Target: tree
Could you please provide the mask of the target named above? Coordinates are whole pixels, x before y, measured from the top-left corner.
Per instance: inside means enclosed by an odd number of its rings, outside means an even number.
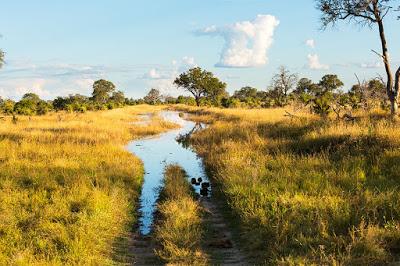
[[[222,100],[224,98],[230,97],[227,91],[226,90],[226,83],[219,81],[219,79],[214,77],[210,79],[206,85],[206,97],[209,102],[214,106],[221,106]]]
[[[218,78],[214,77],[213,73],[203,70],[199,67],[197,67],[189,70],[189,71],[182,73],[179,77],[175,79],[174,84],[178,87],[182,87],[193,95],[195,99],[197,106],[200,106],[200,101],[202,97],[210,96],[214,101],[218,95],[225,91],[226,87],[226,83],[221,82]]]
[[[112,101],[120,106],[124,105],[125,101],[125,96],[123,92],[121,91],[116,91],[115,93],[114,91],[111,97],[111,99]]]
[[[0,69],[4,64],[4,56],[5,56],[3,51],[1,49],[0,52]]]
[[[7,115],[11,115],[15,112],[14,111],[15,102],[9,99],[2,101],[0,105],[1,112]]]
[[[255,88],[248,86],[244,87],[241,88],[241,89],[234,92],[233,97],[238,99],[243,102],[244,102],[249,98],[257,98],[258,90]]]
[[[33,93],[26,93],[19,102],[16,103],[14,108],[17,113],[21,115],[35,115],[37,111],[38,104],[42,101],[39,96]]]
[[[271,89],[269,90],[269,94],[271,98],[275,101],[275,104],[281,107],[287,105],[289,93],[292,91],[298,79],[296,74],[292,74],[286,67],[282,66],[279,69],[278,73],[273,76],[272,80]]]
[[[315,85],[312,80],[311,80],[307,78],[301,78],[298,82],[296,88],[293,92],[294,94],[299,95],[303,94],[304,93],[311,94]]]
[[[381,44],[382,54],[379,54],[383,61],[387,77],[386,92],[391,104],[391,112],[393,116],[398,113],[398,99],[400,84],[400,65],[394,76],[392,71],[384,25],[384,18],[394,9],[389,5],[396,0],[316,0],[318,9],[322,12],[322,16],[321,20],[324,28],[341,20],[345,20],[363,25],[367,25],[371,27],[374,25],[378,26],[380,40]]]
[[[93,90],[92,97],[93,101],[97,103],[103,104],[107,103],[110,98],[115,90],[115,86],[112,82],[102,79],[94,82],[93,86]]]
[[[337,75],[329,74],[324,76],[323,76],[321,80],[318,85],[319,85],[321,89],[321,93],[333,92],[338,89],[344,86],[344,83],[339,79]]]
[[[145,103],[149,104],[154,105],[161,100],[161,94],[159,90],[152,88],[144,98]]]

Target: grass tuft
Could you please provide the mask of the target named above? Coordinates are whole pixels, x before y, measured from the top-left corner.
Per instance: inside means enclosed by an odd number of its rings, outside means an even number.
[[[174,165],[166,166],[164,186],[161,193],[158,209],[160,217],[160,221],[155,230],[155,237],[158,243],[162,246],[156,250],[156,254],[165,262],[172,265],[207,265],[207,258],[201,250],[200,245],[203,234],[201,212],[198,202],[194,198],[194,193],[192,188],[187,179],[186,173],[178,166]]]

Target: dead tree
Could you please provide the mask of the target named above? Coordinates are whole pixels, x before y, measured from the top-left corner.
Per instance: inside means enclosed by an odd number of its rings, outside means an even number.
[[[392,71],[384,25],[384,18],[392,11],[398,11],[391,4],[397,1],[395,0],[316,0],[318,9],[322,12],[322,18],[321,18],[324,28],[331,24],[335,24],[338,20],[345,20],[372,27],[373,25],[377,25],[379,30],[379,35],[381,43],[382,52],[381,54],[374,51],[376,53],[380,56],[384,64],[387,77],[386,92],[391,104],[391,112],[393,116],[398,113],[398,100],[400,84],[400,66],[397,70],[394,75]]]

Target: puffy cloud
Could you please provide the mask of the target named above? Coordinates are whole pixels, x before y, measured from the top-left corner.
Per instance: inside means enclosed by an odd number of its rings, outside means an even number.
[[[234,24],[223,27],[211,26],[196,32],[200,35],[215,36],[221,37],[225,40],[225,44],[221,54],[220,62],[215,65],[218,67],[254,67],[266,65],[268,62],[268,51],[273,42],[274,31],[279,24],[278,20],[275,16],[269,15],[258,15],[255,20],[251,21],[238,22]]]
[[[315,40],[313,39],[308,39],[310,40],[306,40],[306,45],[309,47],[314,49],[316,45],[315,42]]]
[[[154,68],[149,71],[149,72],[144,74],[143,77],[145,79],[158,79],[162,78],[162,76],[158,69]]]
[[[328,70],[330,68],[329,65],[327,65],[320,63],[319,58],[320,57],[316,54],[310,54],[307,56],[308,60],[308,68],[314,70]]]
[[[49,96],[50,94],[51,93],[47,90],[43,88],[47,83],[45,79],[35,79],[33,80],[19,80],[15,89],[15,95],[20,97],[27,93],[34,93],[41,97],[41,98],[45,98]]]

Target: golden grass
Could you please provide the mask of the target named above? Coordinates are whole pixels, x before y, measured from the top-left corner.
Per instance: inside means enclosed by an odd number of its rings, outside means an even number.
[[[0,122],[0,265],[19,264],[62,265],[67,264],[96,265],[113,263],[113,242],[129,230],[128,225],[135,221],[134,210],[142,182],[143,172],[141,161],[123,148],[129,141],[142,136],[158,133],[175,126],[162,121],[155,116],[149,125],[137,126],[131,123],[136,120],[139,113],[159,111],[158,107],[137,106],[120,109],[82,114],[54,113],[39,117],[19,117],[16,124],[12,123],[11,118]]]
[[[194,195],[193,190],[187,179],[186,173],[179,166],[171,165],[165,169],[165,175],[164,186],[161,192],[158,208],[161,220],[157,225],[155,229],[155,237],[160,246],[155,253],[168,265],[206,265],[207,261],[207,257],[202,252],[200,246],[203,234],[202,223],[199,204],[193,197]]]
[[[323,121],[314,116],[298,114],[302,119],[285,118],[283,109],[263,110],[234,110],[189,108],[181,106],[177,109],[192,112],[194,119],[212,124],[206,130],[196,133],[191,141],[195,148],[204,159],[206,166],[227,202],[227,207],[231,210],[233,219],[238,225],[243,245],[259,263],[293,265],[383,265],[400,259],[400,127],[398,123],[379,118],[375,115],[366,115],[355,122],[348,122],[327,120]]]

